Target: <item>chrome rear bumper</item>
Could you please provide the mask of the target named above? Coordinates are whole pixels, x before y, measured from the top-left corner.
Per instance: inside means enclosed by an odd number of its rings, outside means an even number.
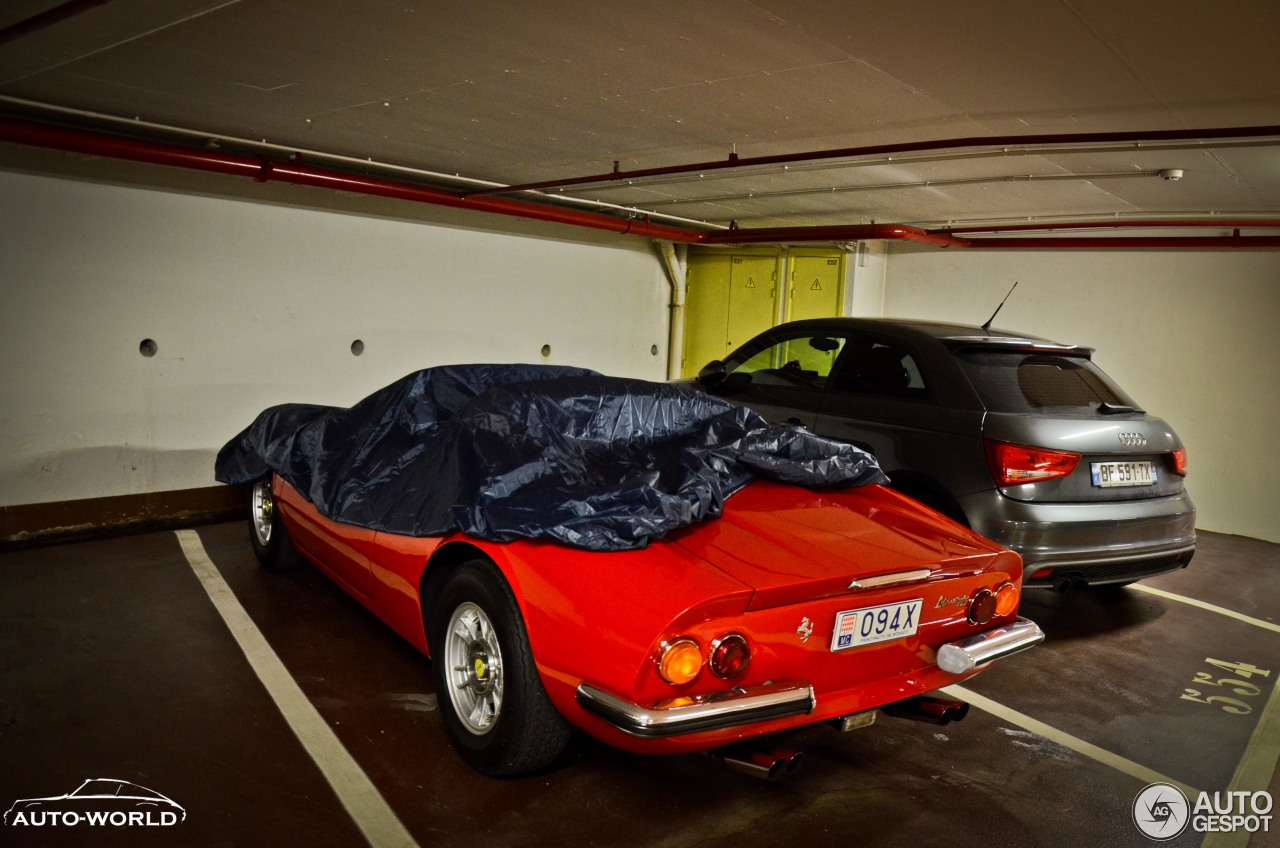
[[[646,707],[622,699],[586,683],[580,683],[576,690],[576,702],[586,711],[626,734],[643,738],[663,738],[812,713],[816,706],[816,697],[812,686],[804,680],[764,684],[691,697],[674,699],[669,703]],[[1035,623],[1019,617],[1015,622],[940,647],[937,652],[937,666],[950,673],[959,674],[1030,648],[1044,639],[1044,634]]]
[[[1032,621],[1020,617],[1012,624],[1006,625],[954,642],[942,645],[937,652],[937,665],[944,670],[953,674],[965,673],[981,665],[1010,656],[1033,647],[1044,639],[1044,632]]]
[[[813,712],[816,702],[812,687],[803,681],[782,683],[770,683],[684,699],[676,705],[647,708],[620,699],[585,683],[577,687],[576,700],[583,709],[597,716],[624,733],[645,738],[659,738],[740,725]]]

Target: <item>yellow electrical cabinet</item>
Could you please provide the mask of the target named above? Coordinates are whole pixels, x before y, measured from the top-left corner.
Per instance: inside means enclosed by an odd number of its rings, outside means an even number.
[[[799,320],[811,318],[832,317],[842,314],[843,300],[844,254],[820,253],[793,251],[789,257],[788,304],[786,320]]]
[[[735,251],[690,252],[688,260],[686,305],[681,376],[692,377],[710,360],[721,359],[754,336],[784,320],[838,316],[843,311],[845,262],[843,251],[746,249]]]
[[[702,366],[714,359],[721,359],[739,345],[778,322],[778,284],[780,256],[770,253],[729,254],[725,253],[691,254],[688,262],[684,348],[681,376],[694,376]]]

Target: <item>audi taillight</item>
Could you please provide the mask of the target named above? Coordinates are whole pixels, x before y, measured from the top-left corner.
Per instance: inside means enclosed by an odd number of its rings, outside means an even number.
[[[1076,453],[1017,445],[987,440],[985,444],[988,463],[996,486],[1011,486],[1037,482],[1068,476],[1075,468],[1081,457]]]
[[[1170,470],[1174,473],[1183,477],[1187,477],[1187,467],[1188,461],[1187,452],[1185,447],[1180,447],[1169,455]]]

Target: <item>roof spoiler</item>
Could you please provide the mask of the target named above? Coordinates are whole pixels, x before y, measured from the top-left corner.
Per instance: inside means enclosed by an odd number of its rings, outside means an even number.
[[[1039,339],[1012,336],[966,335],[942,337],[941,341],[953,350],[970,347],[982,347],[994,349],[1077,355],[1090,358],[1095,348],[1084,346],[1057,343]]]

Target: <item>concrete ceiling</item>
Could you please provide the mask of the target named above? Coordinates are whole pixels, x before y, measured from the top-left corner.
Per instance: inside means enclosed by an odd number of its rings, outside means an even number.
[[[977,0],[961,4],[820,0],[541,0],[537,3],[449,0],[354,3],[347,0],[13,0],[0,7],[0,112],[120,130],[111,117],[127,120],[142,135],[175,126],[211,138],[251,140],[429,172],[418,179],[456,185],[518,184],[693,163],[973,137],[1002,139],[997,146],[833,159],[573,186],[563,194],[657,214],[659,220],[764,227],[897,223],[928,227],[1160,219],[1280,219],[1280,136],[1210,142],[1013,145],[1011,137],[1280,126],[1280,5],[1271,0]],[[1185,172],[1178,181],[1159,178],[1166,168]]]

